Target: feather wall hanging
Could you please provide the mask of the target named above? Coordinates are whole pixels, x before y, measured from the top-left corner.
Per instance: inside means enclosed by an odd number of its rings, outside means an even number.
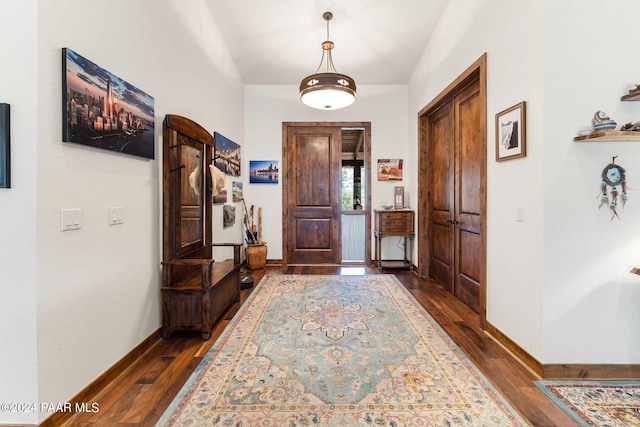
[[[601,193],[599,197],[600,201],[599,207],[608,206],[612,214],[611,219],[616,218],[620,219],[618,212],[618,198],[620,198],[620,203],[623,209],[628,199],[627,195],[626,172],[624,168],[614,163],[617,156],[614,156],[611,163],[604,168],[601,175],[602,179],[601,184]]]

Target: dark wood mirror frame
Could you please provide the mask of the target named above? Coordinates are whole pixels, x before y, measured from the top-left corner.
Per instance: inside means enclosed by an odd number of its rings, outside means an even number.
[[[163,259],[162,263],[163,337],[169,339],[175,330],[191,330],[200,331],[203,339],[208,339],[213,325],[233,303],[240,300],[240,243],[212,243],[212,182],[209,168],[215,151],[214,138],[201,126],[188,118],[168,114],[163,122]],[[231,246],[234,250],[234,258],[218,262],[213,261],[213,246]]]

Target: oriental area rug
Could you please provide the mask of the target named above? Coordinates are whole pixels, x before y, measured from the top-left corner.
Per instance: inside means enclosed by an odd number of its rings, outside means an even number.
[[[290,275],[265,276],[157,423],[162,426],[416,426],[526,426],[525,422],[473,365],[433,319],[393,275],[380,274],[364,276]]]
[[[535,384],[552,400],[581,426],[613,427],[634,426],[640,426],[640,382],[618,381],[536,381]]]

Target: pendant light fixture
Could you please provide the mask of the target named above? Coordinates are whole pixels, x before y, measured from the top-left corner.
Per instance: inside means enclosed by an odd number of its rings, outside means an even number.
[[[324,12],[323,17],[327,23],[327,40],[322,43],[323,52],[320,64],[315,73],[304,78],[300,84],[300,98],[303,103],[313,108],[324,110],[333,110],[343,108],[350,105],[355,101],[356,93],[356,85],[354,80],[348,76],[337,72],[332,61],[332,50],[334,46],[333,42],[329,40],[329,22],[333,17],[332,12]],[[324,62],[326,62],[326,72],[319,72],[322,67]]]

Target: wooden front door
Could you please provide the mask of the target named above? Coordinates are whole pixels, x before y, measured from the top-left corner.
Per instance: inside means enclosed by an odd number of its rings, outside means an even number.
[[[316,264],[341,263],[340,218],[341,176],[341,127],[327,126],[289,126],[285,124],[282,131],[286,134],[284,141],[285,178],[287,183],[285,198],[285,225],[284,235],[286,250],[286,262],[294,264]]]
[[[424,208],[425,218],[419,220],[419,258],[427,261],[419,266],[420,275],[428,275],[481,315],[481,324],[485,324],[485,288],[486,238],[485,234],[486,186],[486,94],[484,88],[484,59],[482,59],[441,96],[421,112],[420,175],[427,177],[419,185],[419,205]]]

